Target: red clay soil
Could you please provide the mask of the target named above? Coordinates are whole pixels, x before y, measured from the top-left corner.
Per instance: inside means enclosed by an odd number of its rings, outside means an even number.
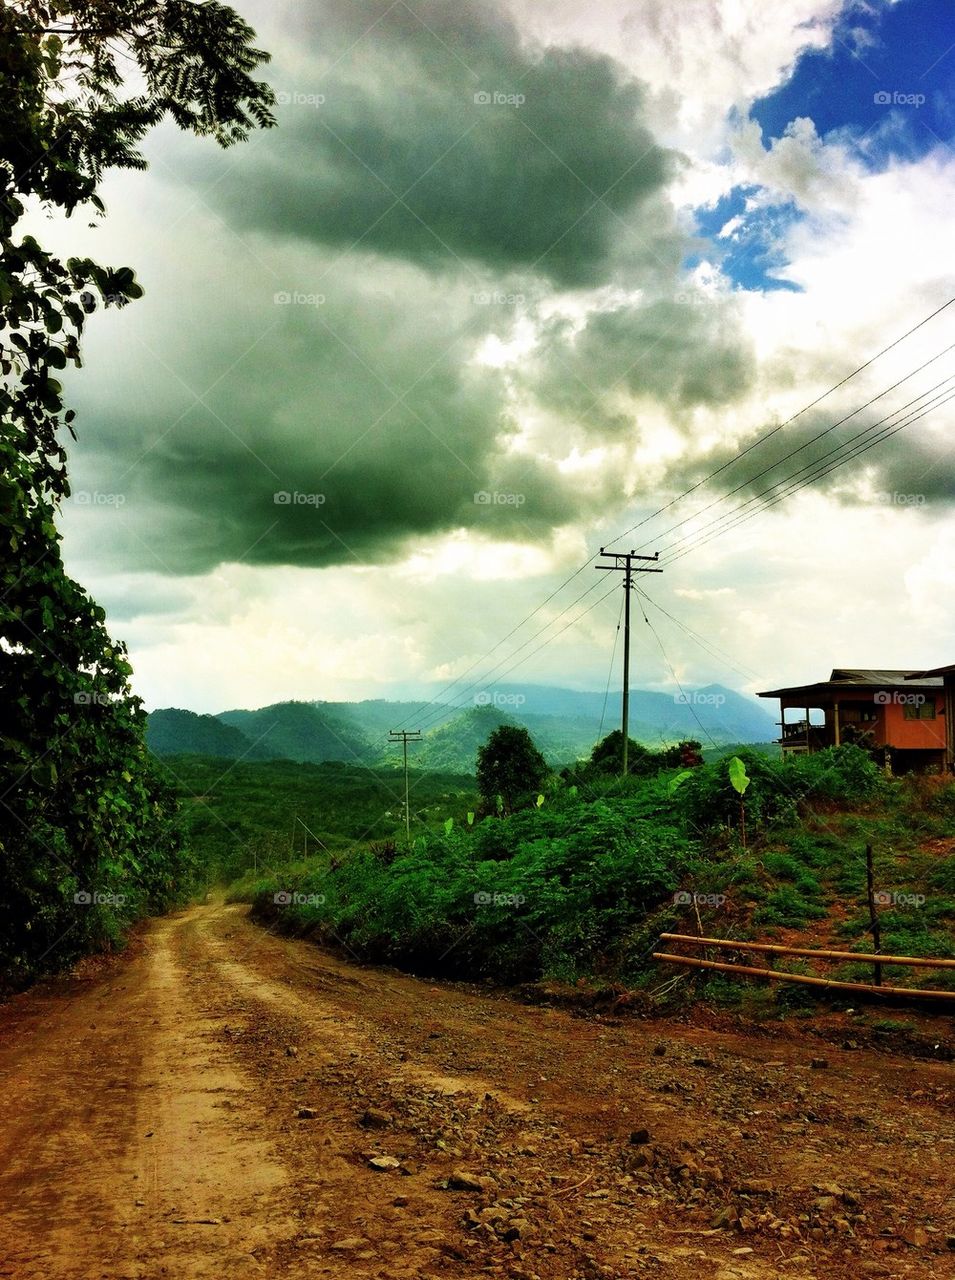
[[[949,1064],[832,1047],[799,1035],[755,1036],[673,1022],[590,1018],[350,964],[303,942],[279,938],[248,921],[245,908],[210,905],[154,922],[131,953],[87,980],[65,980],[34,989],[0,1009],[0,1276],[29,1280],[190,1280],[194,1277],[321,1277],[392,1280],[483,1275],[546,1280],[640,1277],[729,1280],[822,1277],[955,1277],[955,1069]]]

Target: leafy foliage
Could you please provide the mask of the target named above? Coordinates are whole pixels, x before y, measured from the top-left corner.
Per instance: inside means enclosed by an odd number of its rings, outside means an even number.
[[[487,818],[470,835],[457,829],[430,833],[385,866],[367,850],[334,864],[318,859],[310,866],[279,873],[258,888],[257,909],[265,916],[291,912],[301,925],[340,939],[355,953],[420,971],[489,976],[505,981],[537,977],[546,972],[589,972],[600,965],[627,932],[677,884],[690,848],[677,828],[641,816],[639,804],[598,802],[522,812],[501,819]],[[281,889],[314,896],[321,901],[296,907],[275,906],[274,896]]]
[[[650,956],[661,931],[695,931],[698,910],[706,932],[765,938],[778,928],[799,929],[830,916],[826,930],[858,950],[869,950],[864,845],[876,842],[876,885],[895,894],[895,905],[882,909],[883,940],[899,953],[951,955],[955,900],[951,897],[950,814],[955,788],[951,781],[922,791],[909,780],[888,782],[853,749],[846,749],[787,762],[741,752],[750,781],[745,794],[754,808],[748,849],[735,838],[739,795],[729,779],[729,759],[686,771],[680,787],[676,768],[641,778],[604,777],[586,785],[549,783],[544,804],[467,825],[460,820],[463,796],[450,803],[452,823],[436,805],[429,830],[404,849],[393,842],[333,851],[242,882],[234,893],[255,903],[258,915],[283,928],[306,930],[363,958],[397,964],[418,973],[486,977],[508,982],[547,976],[570,980],[591,976],[651,987],[662,979]],[[789,988],[745,998],[761,1014],[805,1011],[815,997]],[[274,902],[281,890],[315,896],[285,905]],[[743,988],[723,980],[724,997],[741,1001]],[[719,983],[700,980],[707,998],[715,998]]]
[[[503,724],[496,728],[478,752],[476,773],[478,786],[485,807],[489,810],[495,809],[500,796],[505,812],[510,812],[519,807],[534,802],[549,773],[546,761],[535,745],[527,729],[514,725]]]
[[[251,30],[229,9],[216,3],[189,4],[182,0],[28,0],[0,7],[0,544],[0,689],[6,714],[0,744],[3,820],[0,836],[0,966],[18,982],[43,965],[57,964],[79,950],[117,936],[124,921],[169,899],[190,879],[188,861],[177,850],[168,794],[151,771],[143,740],[143,707],[131,693],[125,649],[109,639],[102,611],[64,571],[55,521],[58,506],[70,492],[61,430],[73,431],[74,414],[64,406],[59,371],[81,364],[80,341],[87,317],[101,305],[121,308],[143,294],[132,271],[78,258],[62,261],[16,229],[28,202],[70,214],[85,204],[102,213],[96,186],[107,168],[144,168],[137,143],[167,112],[180,125],[229,145],[255,124],[270,124],[271,91],[249,78],[263,56],[250,44]],[[124,96],[120,59],[136,65],[136,88]],[[112,895],[102,902],[73,902],[77,893]]]
[[[687,740],[660,750],[652,750],[628,737],[628,775],[632,777],[646,777],[677,766],[694,767],[702,763],[699,742]],[[588,760],[581,763],[572,771],[565,771],[566,776],[572,776],[579,782],[592,782],[602,778],[619,776],[621,771],[623,736],[621,730],[614,730],[595,745]]]
[[[743,750],[736,756],[719,760],[694,771],[676,793],[676,802],[691,828],[698,832],[734,826],[738,820],[741,793],[732,779],[731,771],[736,772],[738,781],[745,789],[748,821],[753,825],[792,820],[805,805],[826,802],[860,801],[873,797],[884,787],[884,776],[862,749],[853,745],[845,745],[797,758],[774,758],[758,752]],[[739,776],[736,759],[742,764],[744,772]]]

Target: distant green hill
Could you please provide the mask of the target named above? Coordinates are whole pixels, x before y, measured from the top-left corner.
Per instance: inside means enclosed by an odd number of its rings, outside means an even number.
[[[159,757],[180,754],[214,756],[223,759],[258,761],[270,758],[267,752],[256,746],[239,730],[210,715],[200,715],[190,711],[176,708],[155,710],[148,715],[146,737],[148,748]]]
[[[416,768],[459,773],[474,774],[478,750],[498,726],[516,721],[492,706],[478,706],[470,709],[427,733],[419,746],[409,747],[409,756]]]
[[[455,707],[443,705],[439,702],[430,703],[426,700],[408,701],[390,701],[383,699],[374,699],[350,703],[317,701],[311,705],[352,722],[374,743],[386,740],[390,729],[404,726],[408,720],[425,720],[430,727],[447,721],[459,713]]]
[[[510,723],[526,726],[550,764],[557,769],[588,756],[596,741],[619,724],[620,694],[569,690],[556,687],[504,685],[477,693],[464,708],[441,702],[445,689],[436,689],[433,701],[369,699],[357,702],[287,701],[256,710],[230,710],[213,717],[170,709],[151,713],[149,743],[156,754],[199,754],[231,759],[283,759],[311,763],[335,762],[390,765],[400,760],[400,752],[388,740],[389,729],[422,727],[423,742],[410,748],[409,759],[421,767],[474,774],[477,751],[497,724]],[[654,750],[692,737],[711,750],[741,743],[768,743],[777,736],[772,716],[755,700],[715,684],[677,696],[634,689],[631,698],[630,736]],[[218,735],[217,721],[228,734]]]
[[[240,732],[270,759],[283,759],[306,763],[319,763],[334,760],[350,763],[366,763],[372,756],[372,749],[367,737],[352,719],[328,711],[320,704],[290,701],[279,703],[253,711],[234,710],[221,713],[216,719]]]

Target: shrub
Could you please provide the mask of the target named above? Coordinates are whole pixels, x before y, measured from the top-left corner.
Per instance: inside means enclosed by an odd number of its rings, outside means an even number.
[[[857,802],[874,796],[886,784],[883,775],[861,748],[849,745],[830,749],[809,755],[775,759],[758,752],[742,749],[739,753],[751,781],[746,793],[747,823],[752,827],[792,821],[793,813],[810,809],[813,801]],[[719,827],[735,827],[739,820],[739,797],[729,779],[730,758],[724,758],[695,771],[676,792],[676,804],[690,828],[699,833]]]

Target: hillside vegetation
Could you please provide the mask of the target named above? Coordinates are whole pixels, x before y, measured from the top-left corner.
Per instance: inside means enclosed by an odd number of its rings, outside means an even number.
[[[277,865],[317,850],[335,853],[366,843],[392,842],[403,827],[403,773],[393,768],[376,769],[333,762],[318,765],[292,762],[238,763],[187,755],[163,760],[158,765],[168,785],[177,792],[183,836],[201,866],[204,884],[227,883],[249,868]],[[412,817],[417,827],[442,822],[448,813],[477,804],[473,779],[457,775],[412,771],[409,789]]]
[[[635,778],[551,779],[537,805],[504,817],[489,815],[473,821],[451,800],[446,825],[417,835],[411,846],[357,847],[330,858],[321,854],[245,876],[232,891],[271,924],[343,943],[356,955],[422,973],[515,982],[550,977],[571,981],[593,978],[649,988],[673,978],[648,958],[661,930],[697,933],[697,909],[704,932],[723,937],[771,939],[806,933],[815,944],[856,951],[871,950],[865,892],[864,845],[873,843],[885,951],[955,957],[955,782],[939,779],[888,780],[860,748],[844,747],[786,760],[742,752],[749,781],[743,812],[727,758],[687,771],[667,768]],[[885,968],[892,984],[953,985],[949,977]],[[848,964],[829,972],[837,978],[871,980],[871,967]],[[765,1000],[793,1005],[803,996],[791,988],[764,991]],[[711,991],[738,998],[740,989],[722,979],[707,979]],[[809,971],[797,960],[791,971]]]

